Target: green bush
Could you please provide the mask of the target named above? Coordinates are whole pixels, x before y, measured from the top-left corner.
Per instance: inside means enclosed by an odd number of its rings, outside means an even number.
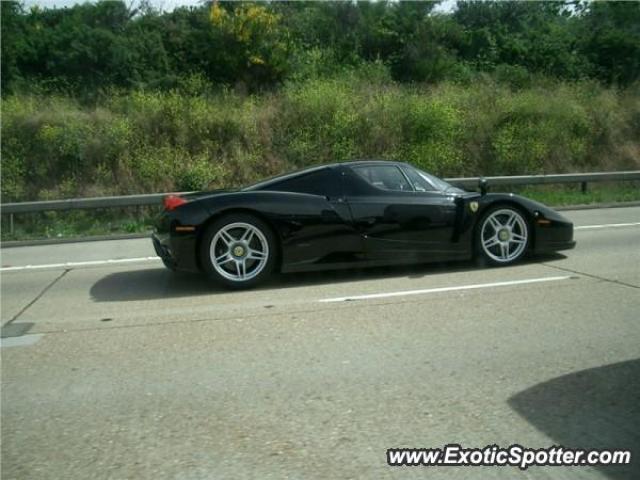
[[[590,120],[585,109],[580,103],[575,93],[564,86],[560,86],[553,91],[553,97],[549,97],[548,91],[540,90],[520,91],[502,98],[504,117],[496,129],[493,141],[496,166],[498,170],[507,174],[559,173],[586,164],[586,149],[591,132]]]
[[[544,87],[515,88],[485,75],[472,83],[445,83],[438,86],[398,84],[391,80],[388,68],[377,62],[347,68],[330,76],[311,76],[308,80],[287,84],[279,91],[252,97],[226,90],[215,91],[203,80],[192,76],[183,89],[166,92],[146,91],[110,92],[95,104],[87,105],[69,97],[10,95],[3,100],[2,133],[2,193],[4,202],[67,197],[219,188],[240,185],[293,168],[356,158],[385,158],[405,160],[442,176],[550,173],[573,171],[628,169],[640,167],[640,103],[637,85],[621,90],[602,87],[593,82],[569,83],[546,81]]]

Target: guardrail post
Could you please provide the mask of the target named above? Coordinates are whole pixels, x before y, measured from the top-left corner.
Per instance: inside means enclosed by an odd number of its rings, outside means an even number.
[[[587,192],[587,182],[585,181],[583,182],[581,182],[581,192],[584,194],[588,193]]]

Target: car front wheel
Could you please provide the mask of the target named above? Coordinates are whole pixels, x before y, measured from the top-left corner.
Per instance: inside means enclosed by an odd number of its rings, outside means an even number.
[[[503,206],[490,209],[482,218],[479,230],[476,236],[476,247],[483,259],[494,265],[508,265],[516,262],[524,256],[528,248],[530,236],[528,223],[520,211],[511,207]]]
[[[209,277],[226,286],[233,288],[245,288],[253,286],[265,279],[273,270],[276,254],[276,244],[274,235],[268,225],[258,218],[251,215],[238,214],[226,216],[214,222],[207,230],[200,246],[200,255],[202,267]]]

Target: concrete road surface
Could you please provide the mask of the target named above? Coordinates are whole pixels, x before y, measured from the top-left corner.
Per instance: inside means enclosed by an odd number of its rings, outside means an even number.
[[[127,240],[2,249],[2,479],[285,479],[525,478],[640,479],[640,207],[564,212],[576,225],[577,248],[562,255],[538,258],[510,268],[481,268],[469,263],[280,276],[258,290],[239,292],[220,291],[198,276],[167,272],[155,258],[148,240]],[[612,467],[532,467],[523,472],[514,467],[389,467],[385,460],[388,447],[434,448],[452,443],[466,447],[507,446],[632,449],[632,465]]]

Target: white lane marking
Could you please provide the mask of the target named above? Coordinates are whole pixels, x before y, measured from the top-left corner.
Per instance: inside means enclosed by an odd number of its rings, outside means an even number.
[[[0,348],[2,348],[28,346],[34,345],[36,343],[45,335],[43,334],[29,334],[16,337],[8,337],[0,339]]]
[[[325,303],[363,300],[401,296],[436,293],[445,292],[499,287],[557,281],[566,280],[572,278],[569,276],[557,276],[553,277],[547,277],[491,283],[466,285],[460,286],[443,287],[427,289],[400,291],[384,293],[371,294],[322,299],[317,301]]]
[[[608,228],[615,228],[632,226],[636,226],[640,225],[640,222],[634,222],[630,223],[607,224],[596,225],[578,226],[574,227],[574,230],[601,229]]]
[[[162,260],[158,257],[139,257],[137,258],[114,259],[77,262],[71,262],[52,264],[29,265],[21,266],[12,266],[0,268],[0,271],[9,271],[32,270],[52,268],[71,268],[83,266],[88,266],[107,265],[138,262],[157,261]]]

